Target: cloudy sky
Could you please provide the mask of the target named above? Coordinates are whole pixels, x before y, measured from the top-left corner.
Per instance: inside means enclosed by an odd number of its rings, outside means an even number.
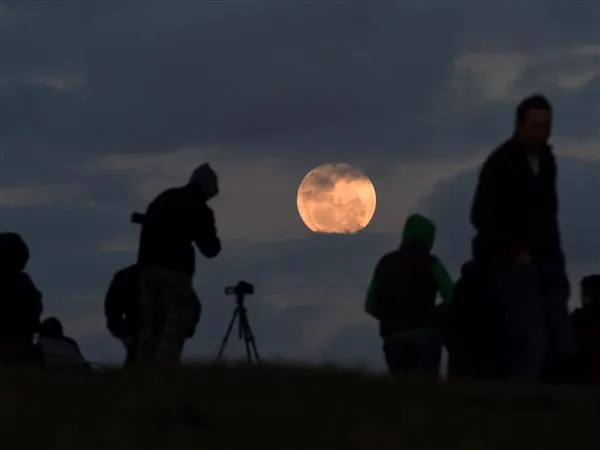
[[[221,196],[213,201],[224,252],[216,260],[199,260],[195,282],[205,309],[195,338],[185,350],[186,357],[212,357],[217,350],[233,308],[233,300],[223,294],[224,286],[243,278],[256,284],[256,295],[247,301],[261,356],[382,366],[375,323],[362,312],[364,294],[377,257],[398,244],[402,224],[409,211],[426,211],[436,218],[439,228],[436,250],[456,276],[467,256],[472,233],[467,216],[478,165],[489,151],[511,133],[514,108],[522,96],[543,91],[557,108],[553,142],[559,155],[560,200],[565,245],[574,289],[580,275],[600,267],[599,161],[600,151],[600,4],[586,1],[505,2],[254,1],[121,3],[84,0],[77,2],[0,2],[0,223],[3,230],[22,232],[32,252],[28,270],[44,295],[45,315],[58,315],[92,361],[121,361],[123,350],[106,332],[102,309],[104,295],[114,272],[135,260],[138,227],[128,219],[164,188],[184,183],[194,167],[208,160],[220,174]],[[309,233],[296,211],[296,190],[306,172],[327,161],[345,161],[363,170],[376,184],[378,207],[370,227],[352,237]],[[229,355],[240,356],[240,342],[232,340]]]

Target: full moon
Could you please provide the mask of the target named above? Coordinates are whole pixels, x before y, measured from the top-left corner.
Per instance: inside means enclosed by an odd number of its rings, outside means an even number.
[[[358,169],[346,163],[328,163],[315,168],[304,177],[299,187],[297,195],[297,206],[300,217],[309,230],[314,232],[338,234],[353,234],[365,228],[371,220],[375,212],[376,206],[376,192],[371,180]]]

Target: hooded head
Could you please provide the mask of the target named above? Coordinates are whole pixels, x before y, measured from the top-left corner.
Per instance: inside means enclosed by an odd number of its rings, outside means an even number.
[[[207,201],[214,197],[219,193],[218,178],[216,174],[207,162],[196,168],[192,174],[188,183],[188,185],[201,191],[205,201]]]
[[[413,214],[407,218],[404,226],[402,244],[419,245],[424,246],[429,252],[433,248],[436,232],[436,225],[428,218],[419,214]]]
[[[39,331],[39,335],[44,337],[55,338],[57,339],[63,337],[64,335],[63,327],[60,321],[55,317],[50,317],[43,321],[40,326]]]
[[[11,232],[0,233],[0,271],[18,272],[24,270],[29,258],[29,251],[27,245],[19,234]]]

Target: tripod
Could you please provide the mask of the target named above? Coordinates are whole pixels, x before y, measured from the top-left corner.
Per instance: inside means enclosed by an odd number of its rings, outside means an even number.
[[[247,310],[244,304],[244,293],[236,293],[236,302],[237,304],[223,340],[217,357],[217,361],[220,361],[224,350],[234,325],[237,317],[239,328],[238,335],[239,339],[244,339],[247,357],[249,365],[253,363],[252,357],[254,356],[257,365],[260,364],[260,358],[256,347],[254,335],[253,335],[247,315]]]

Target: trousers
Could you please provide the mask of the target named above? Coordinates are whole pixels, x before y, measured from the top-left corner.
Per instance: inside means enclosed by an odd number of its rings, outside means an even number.
[[[441,330],[435,329],[426,329],[407,333],[385,340],[383,347],[384,355],[388,368],[389,372],[393,377],[402,375],[415,374],[437,377],[439,373],[442,352],[443,338]]]
[[[140,268],[141,297],[141,328],[137,341],[137,347],[135,353],[135,359],[138,364],[143,365],[165,367],[177,367],[180,363],[185,341],[190,334],[190,330],[195,327],[197,318],[195,304],[195,297],[190,277],[171,270],[156,268]]]
[[[544,371],[558,370],[562,363],[566,364],[572,356],[574,349],[574,337],[569,318],[568,305],[570,290],[569,283],[563,267],[559,264],[531,262],[517,267],[499,268],[494,271],[493,283],[496,296],[505,318],[509,334],[510,372],[511,378],[527,381],[539,381],[544,375]]]

